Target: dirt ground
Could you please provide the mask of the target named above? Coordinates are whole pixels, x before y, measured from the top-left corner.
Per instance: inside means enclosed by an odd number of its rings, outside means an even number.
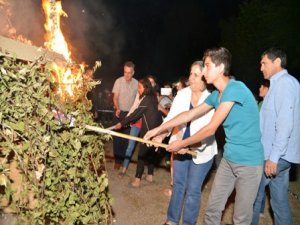
[[[111,143],[108,143],[106,147],[106,156],[107,154],[106,166],[109,177],[109,185],[110,191],[114,199],[113,208],[114,214],[114,225],[161,225],[165,222],[167,209],[170,198],[164,194],[164,190],[170,187],[170,173],[166,168],[162,167],[157,168],[154,173],[154,183],[149,183],[144,179],[140,188],[131,188],[130,183],[134,177],[136,165],[134,162],[130,164],[128,172],[126,176],[122,178],[118,177],[118,171],[113,170],[113,163]],[[203,224],[204,212],[208,197],[216,170],[212,170],[203,188],[200,213],[198,219],[198,225]],[[295,225],[300,225],[300,200],[290,194],[290,203],[293,215],[293,221]],[[227,203],[226,208],[223,214],[221,225],[230,224],[232,223],[232,217],[234,200],[234,196],[232,196]],[[300,194],[300,166],[297,167],[298,176],[290,182],[290,190],[295,194]],[[270,208],[268,200],[265,209],[264,218],[261,218],[260,225],[271,225],[273,224],[269,210]]]

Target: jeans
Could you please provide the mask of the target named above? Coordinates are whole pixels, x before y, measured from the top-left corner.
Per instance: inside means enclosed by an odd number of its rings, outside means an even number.
[[[208,201],[205,214],[204,225],[221,225],[221,220],[222,212],[224,209],[228,198],[234,189],[236,190],[235,203],[234,208],[233,223],[236,225],[249,225],[251,222],[253,210],[253,206],[258,190],[260,182],[262,176],[262,172],[263,166],[252,166],[244,165],[233,163],[223,158],[221,161],[215,177],[210,195]]]
[[[124,159],[125,155],[126,148],[128,144],[128,140],[127,139],[115,136],[113,138],[113,149],[115,161],[115,163],[122,164]],[[129,112],[124,111],[121,111],[120,114],[119,118],[116,117],[114,113],[113,124],[116,124],[122,121],[123,117],[124,119],[128,113]],[[126,128],[128,127],[124,128],[120,129],[122,130],[118,130],[118,132],[126,134],[129,134],[130,130],[130,128]]]
[[[173,191],[171,197],[168,209],[167,216],[167,220],[173,225],[179,224],[182,209],[184,209],[183,216],[183,225],[195,225],[197,221],[201,200],[201,190],[203,182],[213,163],[213,159],[205,163],[201,164],[195,164],[189,155],[176,155],[174,159]]]
[[[253,216],[251,225],[259,225],[259,215],[260,211],[261,203],[265,194],[265,186],[269,185],[271,201],[271,205],[274,215],[275,225],[292,225],[292,218],[288,200],[289,171],[291,167],[291,163],[283,159],[279,159],[277,166],[277,172],[275,177],[269,178],[264,175],[263,174],[259,189],[253,208]]]
[[[127,169],[133,152],[135,145],[135,141],[133,140],[129,140],[128,143],[128,145],[125,153],[125,157],[123,163],[123,168],[126,168]],[[130,135],[135,137],[139,135],[140,130],[141,129],[135,126],[132,126],[130,131]]]

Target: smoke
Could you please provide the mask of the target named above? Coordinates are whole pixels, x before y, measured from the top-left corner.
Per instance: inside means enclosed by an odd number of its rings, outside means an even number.
[[[68,0],[70,1],[63,1],[62,4],[65,11],[68,15],[68,18],[62,19],[62,30],[67,32],[66,38],[71,45],[71,51],[73,56],[78,60],[87,62],[88,64],[92,64],[97,60],[101,60],[104,68],[108,73],[110,67],[116,67],[113,65],[120,64],[120,53],[124,45],[124,43],[121,32],[116,29],[116,25],[111,12],[102,0],[95,1],[93,0],[80,0],[74,1]],[[103,68],[99,69],[103,71]]]
[[[21,0],[23,1],[15,0],[7,0],[1,5],[0,12],[1,19],[0,26],[0,34],[12,38],[17,38],[19,35],[26,39],[30,40],[33,45],[39,46],[43,46],[43,37],[44,33],[43,28],[43,20],[44,22],[43,16],[40,5],[35,3],[37,2],[33,0]]]

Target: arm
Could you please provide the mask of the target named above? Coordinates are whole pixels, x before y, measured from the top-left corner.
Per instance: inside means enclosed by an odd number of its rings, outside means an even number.
[[[202,103],[202,104],[196,107],[189,111],[184,111],[186,112],[181,113],[172,119],[160,125],[160,126],[149,131],[148,131],[144,137],[144,139],[148,140],[155,136],[156,136],[174,127],[188,122],[196,118],[200,117],[210,110],[213,107],[205,103]]]
[[[138,105],[139,105],[141,100],[138,98],[140,97],[138,93],[137,93],[133,104],[130,109],[127,115],[128,117],[137,107],[138,109]]]
[[[215,112],[210,122],[196,133],[187,139],[175,141],[168,145],[167,150],[170,151],[178,151],[183,148],[193,144],[197,143],[210,136],[214,134],[219,126],[220,126],[225,119],[229,113],[231,109],[234,104],[234,102],[222,102]]]
[[[119,97],[120,87],[120,79],[117,79],[114,84],[112,91],[113,95],[113,102],[115,110],[115,113],[116,117],[120,118],[119,117],[120,113],[119,100],[118,102]]]
[[[131,114],[127,116],[121,121],[121,125],[124,126],[125,126],[131,123],[131,122],[135,122],[139,119],[141,118],[144,113],[148,108],[149,107],[151,107],[148,97],[144,97],[140,104],[139,105]]]
[[[116,117],[120,118],[119,117],[120,113],[119,103],[118,105],[118,100],[119,94],[117,93],[113,93],[113,101],[115,109],[115,113]]]
[[[268,160],[266,161],[265,168],[265,172],[267,176],[271,176],[276,175],[277,169],[277,164],[279,159],[286,154],[287,147],[290,136],[293,128],[294,108],[295,97],[295,93],[293,93],[293,89],[290,84],[287,80],[281,80],[276,88],[275,97],[275,110],[277,114],[275,124],[276,129],[275,131],[275,135],[272,146],[272,150]]]

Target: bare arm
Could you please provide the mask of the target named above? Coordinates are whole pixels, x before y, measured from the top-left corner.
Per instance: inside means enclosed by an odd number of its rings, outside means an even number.
[[[204,139],[214,134],[219,126],[220,126],[225,119],[229,113],[231,109],[234,104],[234,102],[222,102],[215,112],[210,122],[196,133],[187,139],[175,141],[168,145],[167,150],[170,151],[177,151],[183,148],[193,144],[198,143]]]
[[[119,117],[120,113],[120,110],[118,100],[119,94],[117,93],[113,93],[113,101],[115,109],[115,113],[116,117]]]
[[[176,126],[186,123],[203,115],[211,109],[213,107],[205,103],[202,103],[202,104],[192,109],[193,110],[186,111],[178,115],[172,119],[160,125],[160,126],[149,131],[148,131],[144,137],[144,139],[148,140]]]

